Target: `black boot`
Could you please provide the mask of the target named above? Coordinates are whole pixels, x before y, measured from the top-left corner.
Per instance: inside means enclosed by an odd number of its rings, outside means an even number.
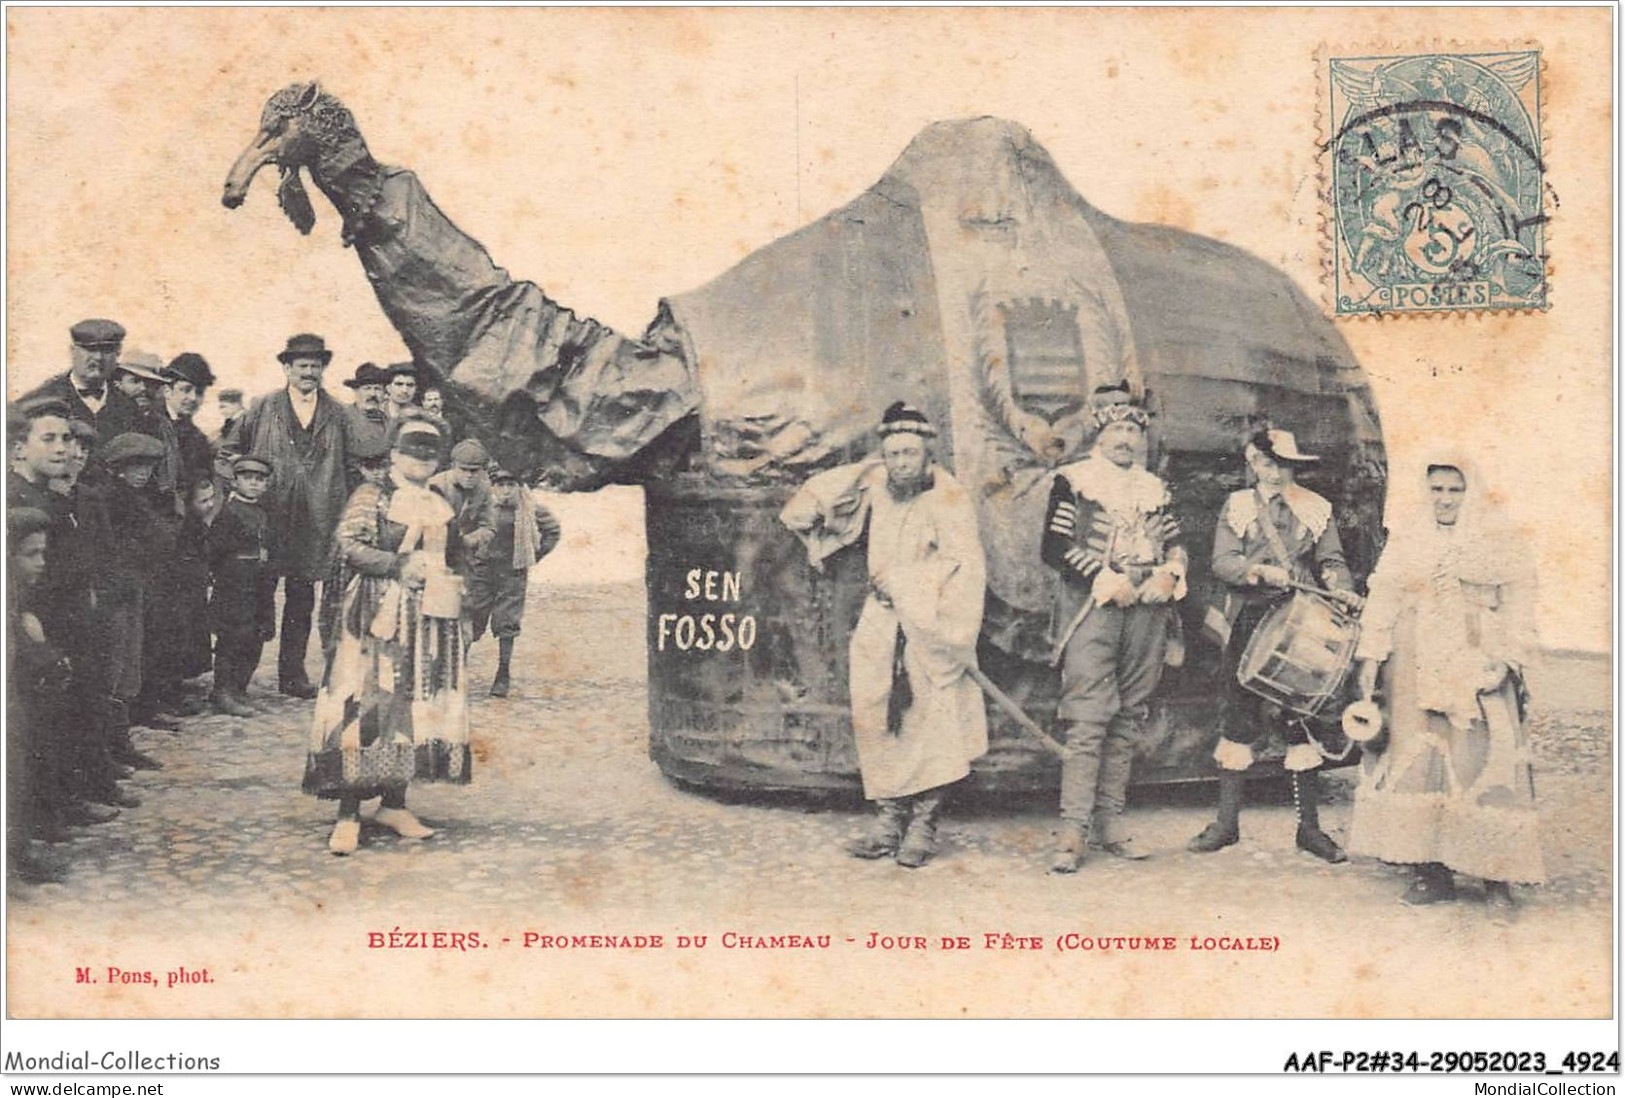
[[[514,642],[514,637],[499,637],[499,665],[490,689],[490,696],[499,698],[508,696],[510,685],[510,665]]]
[[[133,767],[138,770],[162,770],[162,763],[137,749],[131,740],[128,728],[113,731],[109,740],[109,751],[113,761]]]
[[[896,864],[908,868],[918,868],[926,864],[935,854],[936,818],[943,799],[941,791],[932,791],[913,797],[912,813],[904,838],[896,856]]]
[[[1400,898],[1401,903],[1411,906],[1422,906],[1435,903],[1452,901],[1457,897],[1453,875],[1447,867],[1440,863],[1425,863],[1417,866],[1412,883]]]
[[[907,798],[881,798],[876,803],[879,813],[867,833],[847,846],[847,850],[852,856],[865,859],[875,859],[896,854],[902,839],[904,830],[909,820],[909,802]]]
[[[1239,842],[1239,814],[1241,809],[1245,785],[1245,772],[1224,770],[1219,774],[1219,797],[1217,819],[1188,843],[1187,849],[1196,853],[1212,853]]]
[[[1292,785],[1298,823],[1296,838],[1297,847],[1328,863],[1337,864],[1347,861],[1346,853],[1320,829],[1318,814],[1320,783],[1318,770],[1293,772]]]

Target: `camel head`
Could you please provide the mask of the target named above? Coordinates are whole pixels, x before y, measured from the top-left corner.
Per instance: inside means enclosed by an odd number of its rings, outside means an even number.
[[[281,208],[300,232],[309,234],[316,217],[301,180],[300,169],[309,170],[319,186],[328,191],[328,185],[359,163],[371,163],[370,156],[349,110],[333,95],[322,92],[317,82],[291,84],[273,94],[264,106],[256,136],[232,166],[224,187],[222,203],[231,210],[243,204],[254,177],[264,167],[274,162],[282,173],[277,195]]]

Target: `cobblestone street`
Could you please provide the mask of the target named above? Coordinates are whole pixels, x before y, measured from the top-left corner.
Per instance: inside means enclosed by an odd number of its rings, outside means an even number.
[[[1182,849],[1212,811],[1203,796],[1151,794],[1131,809],[1137,835],[1157,856],[1138,864],[1093,859],[1074,880],[1045,876],[1052,820],[1038,809],[961,811],[946,820],[939,859],[918,873],[847,858],[840,847],[864,819],[857,809],[727,803],[672,787],[647,759],[641,588],[536,587],[517,655],[513,696],[485,698],[495,654],[489,639],[472,649],[476,775],[471,787],[414,787],[410,804],[439,834],[420,844],[368,825],[357,855],[335,859],[325,850],[331,807],[298,791],[311,704],[278,697],[263,670],[254,692],[274,710],[264,718],[195,717],[177,733],[139,732],[139,744],[166,764],[135,781],[145,804],[60,846],[73,865],[65,883],[12,891],[10,926],[12,1008],[20,1014],[375,1014],[919,1013],[927,979],[963,981],[961,1007],[970,1014],[1180,1015],[1475,1013],[1585,1015],[1607,1010],[1612,856],[1607,664],[1570,659],[1549,674],[1561,698],[1537,697],[1536,741],[1550,887],[1526,892],[1518,920],[1495,923],[1471,884],[1461,902],[1418,911],[1399,906],[1400,873],[1362,860],[1331,868],[1293,850],[1291,804],[1249,807],[1241,845],[1201,858]],[[1279,954],[1067,957],[1050,951],[1025,963],[1041,990],[1010,978],[1014,957],[902,959],[862,950],[868,931],[909,935],[1038,933],[1279,936]],[[547,954],[551,993],[511,977],[521,933],[710,934],[712,963],[638,961],[636,952]],[[74,987],[74,967],[212,965],[214,987],[138,997],[114,989]],[[471,929],[511,943],[469,957],[369,952],[365,933],[395,929]],[[836,935],[835,956],[761,956],[715,950],[728,930]],[[348,986],[383,972],[415,973],[432,999],[378,1001]],[[1335,836],[1348,822],[1348,775],[1339,776],[1324,817]],[[1540,978],[1548,962],[1569,974],[1558,984]],[[1160,963],[1175,979],[1164,985],[1146,967]]]

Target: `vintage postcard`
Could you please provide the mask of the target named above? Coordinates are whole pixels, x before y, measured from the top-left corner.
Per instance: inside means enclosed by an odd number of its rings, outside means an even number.
[[[1612,1012],[1615,854],[1611,673],[1613,12],[1605,8],[850,10],[8,9],[6,1011],[11,1019],[599,1018],[1596,1019]]]

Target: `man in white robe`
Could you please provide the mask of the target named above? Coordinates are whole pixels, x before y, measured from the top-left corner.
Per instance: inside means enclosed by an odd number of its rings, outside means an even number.
[[[786,505],[780,519],[803,539],[815,568],[834,550],[866,538],[870,592],[850,642],[850,685],[854,732],[865,796],[878,804],[876,827],[848,848],[858,858],[893,856],[903,867],[919,868],[935,853],[935,822],[947,787],[968,775],[971,761],[987,751],[987,718],[981,690],[967,672],[975,663],[985,595],[985,561],[973,505],[966,489],[932,461],[930,441],[936,433],[922,413],[899,401],[886,410],[882,422],[880,460],[840,467],[813,477]]]

